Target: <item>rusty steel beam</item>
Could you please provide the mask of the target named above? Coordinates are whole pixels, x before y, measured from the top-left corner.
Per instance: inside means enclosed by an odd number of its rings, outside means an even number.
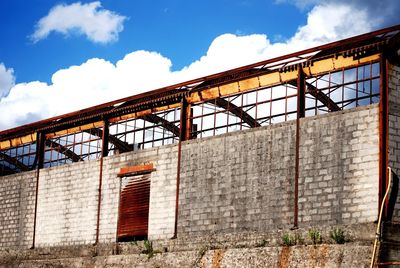
[[[297,91],[297,110],[296,127],[295,162],[295,167],[294,190],[294,220],[293,222],[294,228],[298,228],[298,210],[299,190],[300,156],[300,118],[305,117],[305,76],[303,70],[299,69],[296,83]]]
[[[13,165],[22,171],[28,171],[32,169],[21,162],[15,157],[10,156],[2,152],[0,152],[0,159],[2,159],[7,162]]]
[[[185,132],[186,132],[186,124],[188,113],[187,114],[188,107],[188,103],[187,101],[184,97],[181,102],[180,119],[180,124],[179,133],[178,137],[179,137],[178,147],[177,164],[176,188],[175,206],[174,229],[173,239],[176,239],[178,234],[178,226],[179,206],[179,194],[180,186],[181,164],[181,156],[182,142],[185,138],[187,136]]]
[[[388,68],[387,59],[383,56],[380,63],[380,91],[379,114],[379,178],[379,190],[378,211],[381,206],[386,188],[388,184],[388,175],[387,171],[388,163],[388,149],[389,121],[389,111],[388,88]],[[383,214],[383,220],[387,220],[388,210],[387,212],[388,204],[387,200]]]
[[[149,122],[156,124],[161,124],[164,128],[172,133],[176,136],[179,137],[180,133],[180,128],[175,125],[167,120],[155,114],[150,114],[140,117],[140,118]]]
[[[36,176],[35,197],[34,216],[33,229],[32,240],[32,244],[31,249],[35,249],[36,234],[37,216],[38,200],[38,196],[40,177],[40,169],[42,169],[44,165],[45,143],[46,137],[44,133],[42,132],[37,132],[36,134],[37,138],[36,147],[36,157],[37,161],[36,170]]]
[[[224,109],[230,112],[236,116],[242,119],[244,123],[246,123],[252,128],[261,126],[256,120],[245,111],[241,108],[230,102],[222,98],[215,98],[217,99],[206,101],[209,103],[215,105]]]
[[[103,169],[103,164],[104,158],[108,153],[108,138],[109,134],[108,131],[109,127],[109,123],[106,119],[103,122],[103,129],[101,139],[102,137],[102,144],[100,161],[99,174],[98,198],[97,207],[96,231],[95,245],[97,245],[99,241],[100,227],[101,206],[102,194]]]
[[[305,93],[308,93],[327,107],[329,111],[333,112],[334,111],[338,111],[342,109],[328,96],[323,92],[313,85],[305,81],[306,89]],[[293,80],[288,83],[294,86],[297,86],[297,82]]]
[[[45,145],[53,149],[59,153],[63,154],[69,158],[74,162],[83,161],[83,160],[80,156],[76,154],[66,146],[60,144],[54,141],[53,141],[46,139],[45,141]]]
[[[105,136],[108,140],[108,142],[114,145],[121,153],[128,152],[133,150],[133,147],[128,143],[123,141],[119,139],[115,136],[108,133],[109,134]],[[94,128],[86,130],[83,131],[89,134],[94,135],[101,138],[102,136],[103,138],[103,130],[99,128]]]
[[[313,85],[309,83],[306,83],[307,88],[306,92],[318,100],[327,107],[329,111],[338,111],[342,109],[328,96]]]

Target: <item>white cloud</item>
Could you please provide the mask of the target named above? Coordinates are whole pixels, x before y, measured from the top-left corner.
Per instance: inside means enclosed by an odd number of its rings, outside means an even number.
[[[100,1],[90,3],[82,4],[79,2],[68,5],[62,4],[55,6],[50,10],[48,15],[39,20],[35,27],[35,32],[31,35],[31,39],[36,42],[45,38],[52,32],[57,32],[67,36],[71,34],[84,34],[90,40],[96,43],[106,43],[118,40],[118,35],[123,29],[123,23],[126,18],[111,11],[102,8]]]
[[[329,3],[316,6],[308,13],[307,24],[299,28],[295,35],[289,40],[288,45],[292,47],[297,47],[297,49],[302,49],[320,44],[342,39],[351,36],[368,32],[378,25],[379,21],[369,17],[367,12],[363,9],[354,10],[351,6],[344,4],[332,4]]]
[[[0,99],[4,96],[6,96],[15,83],[14,71],[12,68],[8,68],[8,70],[4,64],[5,63],[0,63]]]
[[[245,36],[239,36],[231,34],[224,34],[215,38],[204,56],[179,71],[171,71],[172,61],[156,52],[138,51],[130,53],[114,64],[103,59],[93,58],[80,65],[57,71],[53,76],[51,84],[36,82],[17,84],[11,90],[9,95],[0,99],[0,110],[5,112],[0,113],[0,129],[8,128],[25,123],[72,111],[119,98],[134,95],[145,91],[180,82],[251,63],[274,57],[365,32],[371,31],[380,22],[371,20],[366,11],[361,9],[355,10],[344,4],[336,5],[325,3],[313,8],[309,13],[306,25],[299,27],[295,35],[285,42],[272,43],[265,34],[256,34]]]

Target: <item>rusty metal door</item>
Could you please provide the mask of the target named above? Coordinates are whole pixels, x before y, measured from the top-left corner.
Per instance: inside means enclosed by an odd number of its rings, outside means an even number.
[[[149,198],[150,200],[150,174],[124,178],[121,187],[119,214],[117,235],[118,237],[118,241],[125,241],[137,239],[143,239],[147,238],[148,230]]]

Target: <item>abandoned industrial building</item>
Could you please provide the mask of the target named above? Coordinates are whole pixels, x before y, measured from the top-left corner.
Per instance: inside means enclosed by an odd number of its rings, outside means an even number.
[[[372,264],[399,264],[400,234],[400,199],[398,195],[398,176],[400,168],[400,26],[399,25],[208,76],[47,119],[0,132],[0,267],[43,267],[47,265],[61,267],[91,267],[124,265],[158,267],[308,267],[363,267]],[[348,243],[336,246],[329,233],[332,229],[343,230],[348,237]],[[312,247],[300,247],[308,243],[310,230],[318,232],[323,244]],[[280,238],[297,236],[292,247]],[[155,252],[152,258],[142,258],[151,251]],[[377,224],[379,241],[374,245]],[[134,251],[142,246],[144,251]]]

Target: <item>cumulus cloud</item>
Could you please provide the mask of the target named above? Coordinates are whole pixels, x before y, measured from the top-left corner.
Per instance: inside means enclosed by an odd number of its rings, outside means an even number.
[[[64,4],[61,4],[54,7],[49,11],[48,15],[40,19],[36,25],[34,33],[30,36],[33,42],[37,42],[47,37],[52,32],[57,32],[67,36],[74,34],[83,34],[90,40],[96,43],[106,43],[118,40],[118,35],[123,29],[123,23],[127,18],[108,10],[103,9],[100,2],[96,1],[91,3],[83,4],[79,2],[68,5]]]
[[[14,70],[11,68],[5,68],[7,67],[3,64],[5,63],[0,63],[0,99],[4,96],[6,96],[15,83]]]
[[[314,7],[309,13],[307,20],[307,24],[299,28],[295,35],[289,40],[288,44],[300,48],[308,47],[345,38],[353,35],[365,33],[371,31],[378,25],[380,21],[370,17],[364,9],[355,10],[350,6],[346,4],[339,4],[325,3]]]
[[[214,39],[205,55],[178,71],[171,71],[172,61],[156,52],[142,51],[133,51],[115,63],[103,59],[93,58],[79,65],[60,70],[53,74],[51,84],[38,82],[16,84],[7,96],[0,99],[0,111],[9,111],[0,113],[0,129],[10,128],[21,124],[76,110],[119,98],[133,95],[149,90],[199,77],[243,65],[259,61],[344,38],[372,30],[380,26],[380,21],[372,19],[366,9],[354,9],[344,3],[336,4],[325,2],[314,7],[309,11],[307,23],[299,28],[293,36],[284,42],[273,42],[264,34],[257,34],[242,36],[231,34],[223,34]]]

